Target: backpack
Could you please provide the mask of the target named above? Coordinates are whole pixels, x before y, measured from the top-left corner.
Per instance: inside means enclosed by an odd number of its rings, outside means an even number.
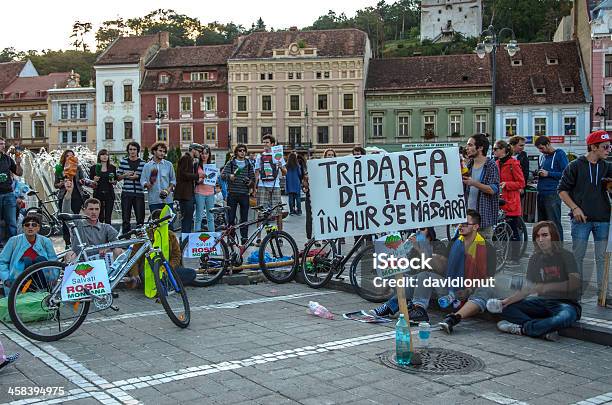
[[[267,154],[265,153],[260,156],[260,165],[261,163],[260,176],[261,180],[266,181],[273,181],[277,179],[278,173],[278,167],[274,162],[272,154]]]

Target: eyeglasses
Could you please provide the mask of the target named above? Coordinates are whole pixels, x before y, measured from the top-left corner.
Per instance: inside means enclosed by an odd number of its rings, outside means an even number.
[[[244,149],[238,149],[237,152],[241,152],[246,153],[246,150]]]
[[[39,226],[39,224],[35,222],[26,222],[28,223],[23,223],[23,227],[35,227]]]
[[[493,147],[493,149],[494,151],[502,149],[503,148],[497,147]]]
[[[601,147],[606,150],[610,150],[612,149],[612,145],[610,144],[606,145],[602,145]]]
[[[473,223],[465,222],[467,223],[462,223],[458,225],[461,226],[470,226],[477,225],[479,224]]]

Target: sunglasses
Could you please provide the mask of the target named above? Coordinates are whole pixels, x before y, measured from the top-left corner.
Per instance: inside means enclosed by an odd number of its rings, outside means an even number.
[[[23,224],[23,227],[35,227],[39,226],[39,224],[35,222],[28,222]]]
[[[246,153],[246,150],[244,149],[238,149],[237,152],[241,152]]]

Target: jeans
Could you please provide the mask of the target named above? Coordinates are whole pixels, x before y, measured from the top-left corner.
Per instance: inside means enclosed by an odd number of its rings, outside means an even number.
[[[554,193],[549,195],[542,195],[538,194],[537,199],[537,211],[538,213],[537,218],[538,222],[547,220],[552,222],[556,224],[562,242],[563,240],[563,231],[561,221],[561,202],[560,198],[558,194]]]
[[[0,194],[0,218],[4,220],[6,225],[6,239],[2,242],[6,242],[10,237],[17,235],[16,216],[16,197],[13,192],[9,192]]]
[[[291,213],[295,213],[300,214],[302,213],[301,206],[301,197],[300,193],[288,193],[290,214]]]
[[[94,197],[101,201],[99,221],[105,223],[111,224],[112,216],[114,205],[115,198],[114,193],[95,194],[94,192]]]
[[[507,217],[507,222],[512,230],[510,250],[510,257],[512,260],[516,260],[520,259],[520,250],[521,246],[520,241],[519,231],[518,227],[519,223],[518,217]]]
[[[191,233],[193,229],[194,199],[182,200],[178,200],[182,216],[181,223],[181,234]]]
[[[535,297],[530,297],[508,306],[504,308],[501,315],[503,319],[515,324],[521,325],[523,330],[523,334],[533,337],[539,337],[551,332],[569,327],[579,318],[577,308],[573,305],[559,301],[546,299]]]
[[[597,274],[597,281],[598,289],[602,290],[602,285],[605,262],[605,253],[609,231],[610,222],[593,222],[579,223],[572,219],[571,225],[572,245],[573,252],[577,263],[579,273],[583,282],[583,288],[588,285],[591,274],[584,274],[583,269],[583,262],[585,255],[590,234],[593,233],[594,241],[594,249]]]
[[[448,288],[442,287],[438,287],[424,286],[424,281],[429,278],[432,280],[443,280],[444,278],[438,274],[433,272],[428,271],[424,271],[417,274],[417,281],[412,300],[414,304],[417,304],[423,308],[427,309],[430,301],[432,292],[436,291],[437,295],[440,296],[446,295],[448,292]]]
[[[240,206],[240,221],[244,222],[248,220],[249,204],[249,196],[245,194],[243,195],[238,195],[228,194],[227,203],[230,208],[228,215],[228,222],[231,226],[236,224],[236,213],[239,204]],[[240,227],[241,239],[241,243],[244,243],[248,238],[248,226]]]
[[[131,218],[132,208],[133,208],[135,215],[137,225],[141,225],[144,223],[145,213],[145,202],[144,195],[132,194],[122,194],[121,197],[122,223],[122,232],[125,233],[131,231]]]
[[[204,215],[206,214],[207,222],[207,232],[215,232],[214,215],[210,210],[214,208],[215,200],[215,195],[206,196],[201,194],[195,193],[196,211],[195,216],[196,220],[195,225],[196,230],[201,230],[201,226]]]

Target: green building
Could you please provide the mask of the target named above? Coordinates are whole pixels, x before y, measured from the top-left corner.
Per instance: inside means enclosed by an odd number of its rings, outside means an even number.
[[[471,134],[482,132],[489,133],[491,126],[491,72],[489,59],[482,60],[475,55],[459,55],[374,59],[370,61],[365,92],[366,124],[366,146],[376,146],[391,152],[409,148],[407,144],[424,143],[455,143],[464,144]]]

